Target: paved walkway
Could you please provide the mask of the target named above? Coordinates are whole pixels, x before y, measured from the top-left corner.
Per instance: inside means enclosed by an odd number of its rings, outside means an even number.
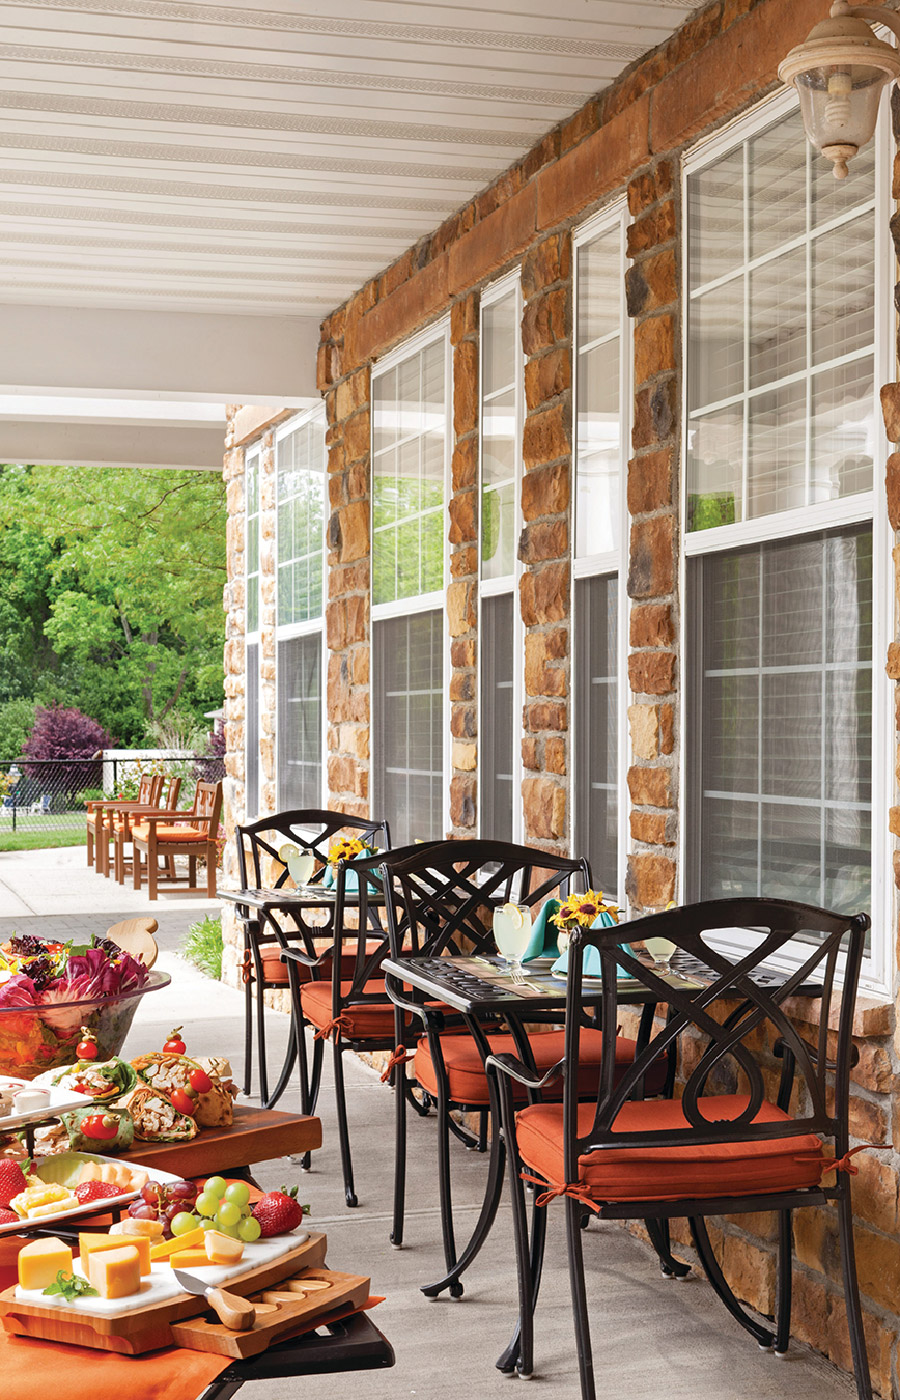
[[[393,1099],[376,1075],[347,1055],[345,1066],[359,1208],[349,1212],[343,1203],[330,1073],[327,1067],[320,1105],[325,1140],[307,1176],[289,1158],[262,1164],[257,1177],[268,1188],[299,1181],[302,1200],[311,1202],[314,1224],[329,1234],[329,1263],[342,1270],[370,1273],[374,1290],[387,1298],[372,1316],[393,1343],[398,1364],[388,1372],[258,1384],[246,1392],[249,1400],[297,1400],[302,1393],[318,1400],[393,1400],[412,1395],[426,1400],[509,1399],[515,1382],[495,1371],[494,1361],[507,1342],[515,1313],[515,1279],[509,1211],[503,1205],[489,1242],[466,1279],[464,1299],[426,1302],[418,1287],[442,1275],[435,1177],[434,1118],[411,1121],[406,1248],[397,1252],[389,1246],[393,1144]],[[664,1282],[649,1250],[613,1224],[592,1222],[585,1237],[599,1394],[617,1400],[654,1400],[659,1395],[695,1400],[850,1400],[856,1391],[847,1378],[802,1346],[794,1345],[784,1361],[763,1353],[728,1317],[703,1280],[692,1276],[683,1283]],[[62,919],[73,934],[84,935],[121,917],[152,911],[161,924],[160,967],[173,975],[171,988],[143,999],[125,1049],[132,1054],[159,1045],[174,1024],[184,1023],[189,1052],[230,1056],[238,1079],[242,1068],[242,994],[204,978],[177,954],[188,924],[210,907],[206,900],[148,903],[96,876],[83,865],[84,851],[0,855],[0,936],[14,927],[34,932],[59,932]],[[538,1314],[537,1389],[550,1400],[579,1400],[566,1265],[562,1208],[551,1210],[545,1273]],[[485,1160],[453,1143],[454,1182],[460,1233],[472,1222],[480,1199]],[[287,1017],[269,1012],[272,1064],[279,1062],[286,1043]],[[298,1095],[292,1086],[281,1106],[296,1107]]]

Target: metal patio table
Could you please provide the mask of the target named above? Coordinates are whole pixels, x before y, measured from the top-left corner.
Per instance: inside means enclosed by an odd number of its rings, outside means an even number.
[[[562,1022],[566,1012],[566,981],[543,969],[528,973],[519,981],[512,978],[502,958],[466,957],[386,958],[382,965],[390,998],[406,1008],[412,1004],[401,993],[404,982],[424,994],[425,1001],[442,1002],[461,1014],[484,1059],[491,1051],[482,1021],[502,1017],[516,1041],[519,1057],[537,1075],[524,1026],[525,1022]],[[427,1297],[436,1297],[447,1288],[456,1297],[462,1294],[461,1276],[477,1256],[490,1231],[500,1202],[503,1184],[503,1151],[500,1131],[491,1132],[488,1177],[481,1211],[467,1246],[443,1279],[420,1288]],[[637,1041],[638,1052],[649,1043],[659,1000],[642,984],[630,978],[618,982],[618,1004],[643,1007]],[[714,980],[716,975],[697,960],[684,955],[675,958],[669,975],[674,985]],[[667,1230],[657,1229],[657,1222],[650,1222],[647,1229],[666,1275],[683,1275],[688,1269],[670,1254]],[[759,969],[752,980],[769,990],[783,984],[789,975],[774,969]],[[600,978],[584,978],[583,1002],[598,1009],[603,996]],[[499,1094],[494,1077],[487,1075],[493,1124],[500,1123]],[[803,983],[794,994],[814,997],[822,994],[819,984]],[[665,1092],[671,1095],[676,1068],[674,1054],[670,1054]],[[529,1101],[538,1097],[529,1091]]]

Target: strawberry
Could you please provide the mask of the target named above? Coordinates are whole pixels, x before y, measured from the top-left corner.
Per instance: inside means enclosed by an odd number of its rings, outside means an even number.
[[[268,1237],[288,1232],[296,1228],[309,1211],[309,1205],[300,1205],[297,1200],[298,1187],[294,1186],[290,1191],[286,1188],[264,1194],[252,1207],[252,1213],[261,1226],[261,1237]]]
[[[26,1179],[20,1163],[10,1159],[0,1160],[0,1207],[9,1207],[10,1201],[27,1187]]]
[[[81,1204],[89,1204],[96,1200],[103,1200],[121,1196],[125,1193],[121,1187],[112,1183],[92,1180],[80,1184],[75,1187],[74,1193]]]
[[[5,1208],[0,1208],[0,1226],[15,1223],[19,1223],[20,1217],[13,1210]]]

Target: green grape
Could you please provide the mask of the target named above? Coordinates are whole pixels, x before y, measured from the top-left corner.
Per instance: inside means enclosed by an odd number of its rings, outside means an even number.
[[[216,1219],[221,1226],[231,1227],[236,1225],[239,1221],[241,1217],[241,1212],[239,1206],[232,1202],[226,1200],[220,1202],[217,1210]]]
[[[200,1220],[200,1226],[205,1231],[212,1229],[218,1229],[219,1227],[215,1219],[207,1217]]]
[[[242,1209],[248,1205],[250,1193],[249,1187],[246,1183],[238,1181],[239,1182],[233,1182],[227,1186],[224,1195],[225,1200],[233,1203]]]
[[[227,1188],[227,1184],[224,1178],[220,1176],[213,1176],[206,1181],[204,1187],[204,1192],[208,1192],[218,1199],[222,1198]]]
[[[261,1227],[258,1220],[251,1215],[243,1217],[237,1228],[239,1238],[245,1242],[252,1242],[258,1239],[261,1233]]]
[[[204,1191],[198,1197],[195,1203],[195,1207],[201,1216],[208,1217],[214,1217],[219,1207],[219,1199],[212,1193],[208,1191]]]
[[[199,1217],[187,1211],[182,1211],[174,1217],[171,1223],[171,1229],[174,1236],[181,1236],[198,1227],[201,1223]]]

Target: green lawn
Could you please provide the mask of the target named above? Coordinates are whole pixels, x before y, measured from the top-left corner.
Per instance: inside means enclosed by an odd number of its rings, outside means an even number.
[[[18,830],[14,833],[10,831],[0,831],[0,852],[11,851],[67,847],[87,844],[83,820],[79,830],[58,831],[48,830],[39,832]]]

